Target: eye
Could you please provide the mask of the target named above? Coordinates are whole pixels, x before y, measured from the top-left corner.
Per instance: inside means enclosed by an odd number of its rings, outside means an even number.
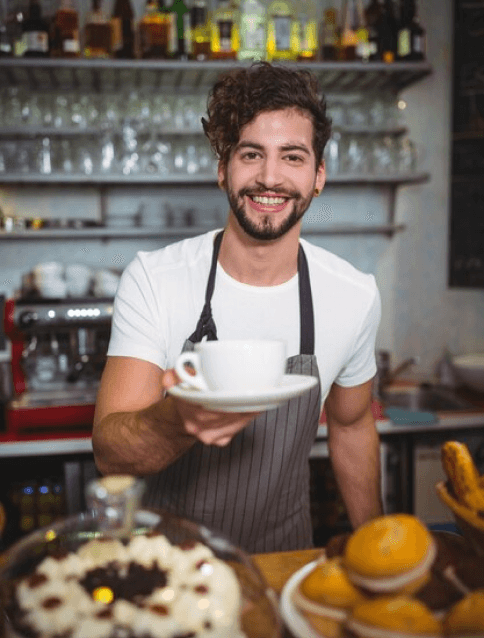
[[[241,154],[241,158],[244,160],[248,160],[249,161],[257,159],[260,157],[260,153],[259,153],[255,151],[247,151]]]
[[[290,154],[285,156],[285,159],[292,163],[300,163],[304,162],[304,157],[300,156],[301,155]]]

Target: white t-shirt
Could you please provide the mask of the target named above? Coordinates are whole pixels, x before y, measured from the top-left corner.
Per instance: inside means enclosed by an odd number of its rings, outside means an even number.
[[[108,355],[133,357],[149,361],[163,369],[172,368],[186,340],[194,331],[204,304],[206,286],[211,262],[215,230],[203,235],[181,241],[152,252],[140,251],[123,273],[116,296]],[[301,239],[308,263],[315,318],[315,354],[317,358],[324,402],[333,382],[345,387],[355,386],[370,380],[376,372],[375,355],[375,339],[381,315],[380,296],[373,276],[359,271],[346,261],[323,249]],[[261,338],[280,339],[286,341],[288,357],[299,354],[300,327],[298,281],[297,275],[281,285],[266,287],[251,286],[234,280],[218,264],[212,304],[212,312],[219,339]]]

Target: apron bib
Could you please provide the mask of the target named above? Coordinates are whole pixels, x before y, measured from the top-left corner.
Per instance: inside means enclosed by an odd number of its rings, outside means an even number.
[[[202,524],[215,531],[221,532],[234,543],[250,553],[268,552],[310,548],[312,544],[312,529],[309,498],[309,454],[317,433],[320,413],[321,388],[319,382],[314,388],[276,408],[261,413],[225,447],[207,446],[198,442],[184,455],[160,473],[146,477],[147,487],[146,504],[151,507],[163,508]],[[300,354],[289,358],[286,363],[286,374],[319,375],[314,349],[314,317],[308,267],[304,251],[300,245],[298,258],[300,321]],[[211,310],[211,299],[214,291],[217,262],[223,231],[215,237],[210,273],[207,283],[204,307],[194,332],[185,342],[183,350],[193,349],[194,344],[204,339],[217,340],[217,333]]]

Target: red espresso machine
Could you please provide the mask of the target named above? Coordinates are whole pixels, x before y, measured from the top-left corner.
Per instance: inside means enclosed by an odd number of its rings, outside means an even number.
[[[71,298],[59,300],[19,300],[9,299],[5,301],[4,322],[5,333],[11,341],[11,362],[13,397],[6,405],[5,420],[7,432],[15,435],[35,431],[84,430],[92,426],[96,396],[109,342],[113,305],[113,299],[90,298],[78,299]]]

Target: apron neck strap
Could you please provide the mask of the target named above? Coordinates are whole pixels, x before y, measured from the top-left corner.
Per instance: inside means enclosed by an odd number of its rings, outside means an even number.
[[[300,318],[300,354],[314,354],[314,315],[311,288],[307,260],[303,248],[299,244],[298,255],[298,271]],[[218,258],[223,235],[223,230],[216,235],[214,241],[211,265],[205,293],[205,302],[195,330],[189,339],[192,343],[199,343],[205,336],[209,341],[217,339],[217,332],[211,309],[211,299],[214,291]]]

